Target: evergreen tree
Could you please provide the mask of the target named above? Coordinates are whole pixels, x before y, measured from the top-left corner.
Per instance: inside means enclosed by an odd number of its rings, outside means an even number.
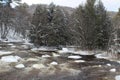
[[[101,1],[99,1],[95,6],[96,0],[87,0],[87,4],[86,2],[85,6],[79,6],[74,13],[75,19],[75,27],[77,34],[77,36],[80,36],[76,39],[82,43],[79,44],[83,47],[81,48],[88,49],[97,49],[95,48],[101,49],[105,49],[107,47],[109,40],[109,39],[111,32],[110,33],[111,27],[111,23],[107,15],[106,10],[105,10],[103,5]]]
[[[96,40],[95,41],[96,45],[94,46],[96,46],[100,49],[106,49],[108,47],[108,43],[111,35],[112,29],[111,22],[108,16],[107,17],[107,13],[104,7],[102,2],[100,0],[96,6],[96,13],[97,17],[96,24],[95,33],[97,33],[95,37],[96,37]]]
[[[30,31],[30,39],[31,39],[33,43],[40,45],[52,46],[63,45],[67,45],[65,44],[69,43],[70,36],[68,31],[69,31],[68,25],[67,27],[68,22],[65,12],[60,9],[60,7],[56,6],[52,3],[47,7],[49,8],[47,8],[40,6],[37,7],[32,19],[32,22],[31,22],[33,26],[33,27]]]
[[[32,28],[31,28],[29,36],[31,40],[31,42],[32,42],[36,44],[41,45],[45,44],[45,36],[47,36],[47,34],[48,30],[46,29],[47,25],[47,12],[46,8],[41,6],[42,5],[39,5],[37,6],[32,18],[31,25],[32,23]]]

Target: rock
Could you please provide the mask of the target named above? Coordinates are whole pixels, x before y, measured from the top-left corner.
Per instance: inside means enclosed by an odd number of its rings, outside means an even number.
[[[115,76],[115,80],[120,80],[120,75],[116,75],[118,76]]]
[[[14,56],[10,55],[12,56],[5,56],[1,58],[1,61],[6,62],[10,62],[8,63],[14,62],[18,62],[18,60],[22,59],[18,56]]]
[[[31,66],[36,69],[41,69],[46,68],[46,66],[42,64],[35,64]]]
[[[58,65],[58,63],[54,61],[55,62],[51,62],[50,65]]]
[[[114,69],[110,69],[110,72],[116,72],[116,71],[115,67]]]
[[[79,56],[68,56],[68,58],[73,59],[79,59],[83,57]]]
[[[26,67],[22,64],[19,64],[14,67],[20,69],[25,68]]]

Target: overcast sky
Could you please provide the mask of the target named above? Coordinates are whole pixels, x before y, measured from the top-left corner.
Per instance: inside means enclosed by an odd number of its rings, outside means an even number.
[[[25,2],[29,4],[29,5],[34,4],[40,4],[38,3],[45,4],[50,4],[52,2],[57,5],[59,5],[71,7],[75,8],[76,7],[80,4],[84,4],[86,0],[22,0],[22,2]],[[108,11],[118,11],[118,8],[120,8],[120,0],[103,0],[101,1],[105,4],[104,5]]]

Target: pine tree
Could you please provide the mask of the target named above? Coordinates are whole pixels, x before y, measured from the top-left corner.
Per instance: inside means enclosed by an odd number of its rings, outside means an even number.
[[[41,45],[45,44],[46,40],[45,42],[45,36],[47,36],[47,32],[50,32],[46,29],[47,25],[47,12],[46,8],[40,5],[38,5],[33,15],[31,23],[32,24],[32,28],[31,28],[29,36],[31,40],[31,42],[35,43],[36,44]]]
[[[109,39],[111,32],[110,33],[111,29],[111,23],[108,16],[107,15],[106,10],[105,10],[103,5],[101,1],[100,1],[96,4],[95,5],[96,1],[96,0],[87,0],[87,4],[86,2],[85,6],[81,6],[80,4],[79,9],[78,7],[74,13],[75,19],[76,19],[75,22],[75,27],[77,34],[77,36],[80,36],[76,39],[82,43],[79,44],[83,47],[81,48],[88,49],[97,49],[95,48],[101,49],[105,49],[107,47],[109,40]]]
[[[94,33],[98,33],[96,35],[96,41],[95,39],[96,46],[100,49],[106,49],[108,47],[108,43],[111,35],[112,29],[111,22],[108,16],[107,17],[107,13],[104,7],[102,2],[100,0],[96,6],[96,13],[97,17],[96,24],[97,27],[95,29],[96,32]]]
[[[60,7],[56,6],[52,3],[48,6],[48,9],[47,7],[43,8],[44,7],[40,6],[37,7],[32,19],[32,22],[31,22],[33,26],[33,27],[30,31],[30,39],[31,39],[33,43],[40,45],[50,46],[65,45],[69,43],[70,38],[68,25],[66,24],[68,24],[68,20],[65,12],[60,9]]]

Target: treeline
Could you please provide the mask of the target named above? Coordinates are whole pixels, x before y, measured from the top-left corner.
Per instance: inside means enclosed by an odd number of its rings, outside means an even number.
[[[28,36],[30,40],[30,42],[34,43],[37,46],[57,46],[64,45],[62,46],[70,45],[77,46],[81,46],[81,48],[86,50],[86,49],[90,50],[97,49],[108,49],[113,42],[114,45],[114,40],[116,37],[114,36],[117,36],[117,40],[118,39],[120,32],[119,26],[120,26],[119,22],[120,16],[120,10],[114,18],[110,18],[108,15],[106,10],[101,0],[86,0],[88,1],[84,4],[86,5],[81,5],[72,12],[72,14],[69,14],[69,12],[59,6],[57,6],[52,3],[51,4],[46,6],[38,5],[37,6],[33,14],[29,13],[29,12],[28,8],[31,7],[26,4],[21,4],[13,9],[12,7],[9,12],[4,8],[3,13],[5,15],[7,15],[7,17],[3,17],[3,16],[4,15],[0,16],[4,18],[0,18],[1,25],[1,35],[3,35],[4,31],[3,33],[2,31],[11,29],[15,31],[15,33],[19,33],[23,35],[24,37]],[[1,38],[7,38],[4,36],[1,36]],[[2,10],[3,8],[2,6],[0,9]],[[26,34],[26,30],[30,32],[28,32]],[[6,29],[2,30],[4,27]],[[12,16],[8,16],[8,14],[10,15]],[[5,9],[6,12],[4,12]]]
[[[110,37],[111,37],[112,29],[112,25],[111,20],[110,20],[104,7],[102,2],[100,1],[97,2],[97,4],[96,4],[96,0],[87,0],[86,4],[85,5],[81,5],[77,8],[76,8],[74,12],[70,15],[59,7],[60,6],[55,6],[53,3],[46,7],[41,7],[43,6],[38,5],[34,13],[32,18],[32,22],[31,22],[33,26],[31,30],[30,31],[30,36],[31,42],[32,42],[38,45],[52,46],[65,45],[77,45],[84,49],[107,49]]]

